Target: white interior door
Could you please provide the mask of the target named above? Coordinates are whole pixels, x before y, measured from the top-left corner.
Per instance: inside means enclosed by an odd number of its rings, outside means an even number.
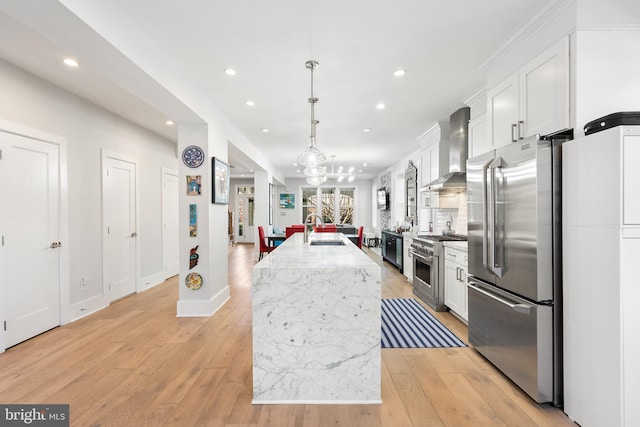
[[[2,237],[0,245],[0,294],[6,315],[5,347],[9,347],[60,325],[60,192],[59,149],[58,145],[0,131],[0,233]]]
[[[178,197],[179,193],[178,178],[177,172],[163,171],[162,205],[163,237],[163,265],[165,277],[170,277],[179,273],[179,265],[178,238],[179,234],[178,225]]]
[[[104,283],[111,302],[136,291],[136,208],[135,204],[136,170],[134,163],[112,157],[105,156],[103,160],[103,228],[104,249],[103,253]]]

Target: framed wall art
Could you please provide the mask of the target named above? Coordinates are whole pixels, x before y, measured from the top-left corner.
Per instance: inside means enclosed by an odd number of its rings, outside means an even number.
[[[226,163],[214,157],[212,159],[212,203],[221,204],[228,204],[229,198],[229,165]]]
[[[189,207],[189,231],[190,237],[197,237],[197,205],[195,204],[190,204]]]
[[[201,194],[201,175],[187,175],[186,178],[187,191],[187,195],[192,196],[197,196]]]
[[[280,201],[279,205],[281,209],[291,209],[295,208],[295,194],[284,193],[280,193]]]

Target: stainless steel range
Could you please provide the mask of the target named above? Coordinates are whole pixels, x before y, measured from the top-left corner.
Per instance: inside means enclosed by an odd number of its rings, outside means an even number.
[[[436,311],[446,311],[447,307],[444,304],[444,250],[442,242],[447,241],[466,241],[468,236],[458,235],[420,235],[412,239],[411,250],[413,261],[413,278],[414,294],[425,302]]]

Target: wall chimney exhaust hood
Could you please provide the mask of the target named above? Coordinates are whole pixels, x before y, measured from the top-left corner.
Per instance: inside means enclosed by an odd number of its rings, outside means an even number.
[[[468,125],[470,117],[470,107],[462,107],[450,116],[450,135],[448,139],[442,139],[440,143],[440,158],[448,159],[448,165],[441,165],[447,167],[439,169],[445,173],[442,176],[423,187],[423,191],[463,191],[466,187],[466,164],[468,149]]]

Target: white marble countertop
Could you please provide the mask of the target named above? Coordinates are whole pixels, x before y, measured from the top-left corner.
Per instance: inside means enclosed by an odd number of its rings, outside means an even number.
[[[449,247],[465,251],[468,251],[468,242],[466,241],[446,241],[442,243],[445,247]]]
[[[303,233],[295,233],[281,244],[253,268],[298,268],[339,268],[343,267],[356,268],[378,266],[366,253],[359,249],[345,236],[341,233],[312,233],[309,234],[309,240],[334,240],[338,238],[344,240],[344,245],[313,246],[304,242]]]

